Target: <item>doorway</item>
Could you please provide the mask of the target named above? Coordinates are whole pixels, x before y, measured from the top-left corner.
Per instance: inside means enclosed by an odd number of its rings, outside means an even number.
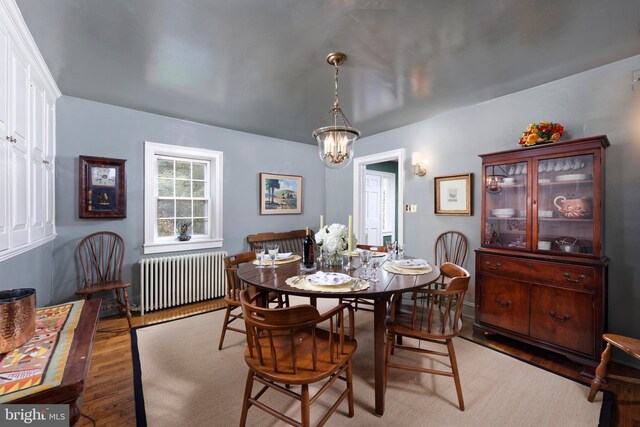
[[[376,163],[367,165],[365,175],[364,232],[364,238],[362,243],[366,244],[379,246],[396,240],[397,230],[396,231],[397,205],[396,194],[397,178],[397,170],[398,166],[397,162],[389,161],[388,162]]]
[[[403,243],[403,238],[404,174],[403,166],[405,156],[404,149],[399,149],[354,159],[354,225],[353,229],[358,242],[375,245],[380,245],[389,240]]]

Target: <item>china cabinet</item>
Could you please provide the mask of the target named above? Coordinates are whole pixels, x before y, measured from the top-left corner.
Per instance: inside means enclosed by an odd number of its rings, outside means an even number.
[[[14,1],[0,0],[0,261],[24,252],[53,239],[55,235],[54,181],[55,177],[55,102],[60,93],[31,36]]]
[[[607,260],[603,253],[603,234],[605,149],[610,145],[605,135],[482,155],[483,177],[481,248],[476,250],[476,321],[474,326],[481,331],[500,334],[557,352],[585,365],[596,366],[602,349],[602,335],[606,325]]]

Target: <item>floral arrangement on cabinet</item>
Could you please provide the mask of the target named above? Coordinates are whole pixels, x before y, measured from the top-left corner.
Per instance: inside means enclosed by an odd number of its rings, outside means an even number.
[[[334,258],[335,262],[337,263],[341,262],[342,252],[348,249],[349,237],[348,228],[342,224],[335,223],[330,225],[322,227],[320,229],[315,235],[315,239],[316,243],[320,249],[327,257],[328,264],[331,265],[331,258]],[[355,237],[352,233],[352,244],[354,248],[356,244]]]
[[[543,121],[536,123],[531,123],[521,137],[518,144],[521,146],[532,146],[538,143],[556,142],[564,133],[564,128],[561,124]]]

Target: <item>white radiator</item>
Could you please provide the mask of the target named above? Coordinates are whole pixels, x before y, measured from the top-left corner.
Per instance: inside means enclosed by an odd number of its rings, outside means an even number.
[[[175,256],[148,258],[140,260],[141,306],[141,314],[145,315],[145,311],[151,311],[224,296],[226,292],[224,265],[224,258],[227,254],[226,250]]]

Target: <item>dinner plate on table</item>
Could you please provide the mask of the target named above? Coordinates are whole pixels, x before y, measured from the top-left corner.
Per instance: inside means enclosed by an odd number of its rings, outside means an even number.
[[[291,258],[293,254],[292,252],[287,252],[283,253],[278,253],[276,259],[277,260],[283,260]]]
[[[306,279],[310,284],[324,286],[339,286],[343,285],[347,283],[353,279],[349,275],[341,273],[331,272],[317,272],[314,274],[306,276]]]
[[[425,259],[401,259],[399,260],[392,260],[392,263],[396,266],[402,268],[409,268],[422,269],[430,267],[428,263]]]

